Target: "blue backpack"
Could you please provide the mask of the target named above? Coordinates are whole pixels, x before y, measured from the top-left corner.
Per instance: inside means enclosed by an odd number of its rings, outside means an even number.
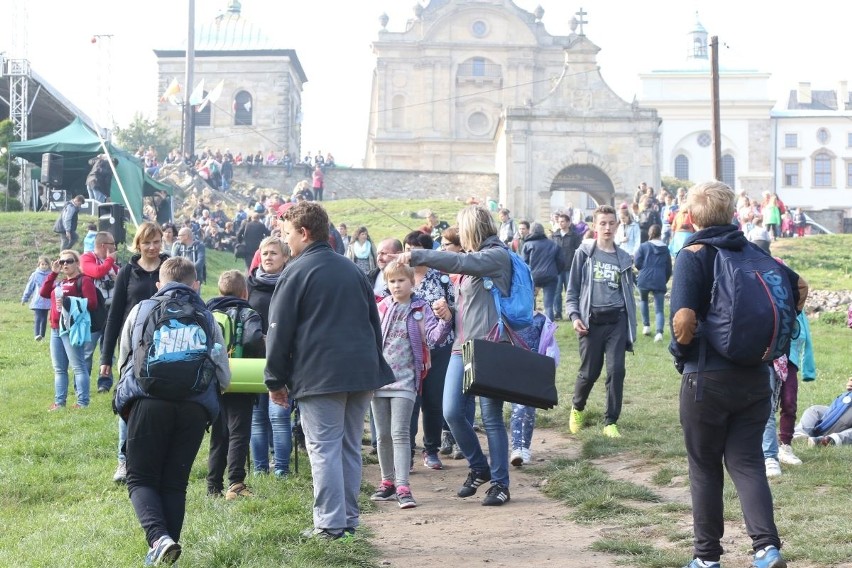
[[[495,301],[495,306],[499,315],[498,326],[499,332],[502,336],[504,321],[515,331],[525,328],[533,324],[534,306],[534,285],[530,269],[516,253],[507,250],[511,261],[512,274],[509,294],[504,296],[490,278],[483,278],[486,289],[490,289]]]
[[[740,251],[717,248],[714,270],[714,278],[709,309],[703,318],[702,337],[722,356],[740,365],[752,366],[762,363],[768,363],[789,352],[791,340],[798,335],[796,302],[792,287],[783,268],[776,260],[754,245],[750,243]]]
[[[197,305],[189,299],[178,296],[163,296],[144,301],[140,306],[140,312],[132,333],[134,375],[141,389],[151,396],[169,400],[181,400],[193,395],[205,392],[213,379],[215,369],[210,354],[214,349],[213,318],[209,311]],[[145,315],[142,309],[150,307],[150,311]]]
[[[67,335],[72,346],[81,346],[91,341],[91,321],[88,306],[88,298],[75,296],[65,296],[63,299],[63,306],[60,314],[59,325],[59,336]]]
[[[848,411],[852,408],[852,393],[846,392],[836,398],[832,403],[822,418],[814,427],[812,433],[813,436],[820,436],[828,434],[832,428],[844,415]]]

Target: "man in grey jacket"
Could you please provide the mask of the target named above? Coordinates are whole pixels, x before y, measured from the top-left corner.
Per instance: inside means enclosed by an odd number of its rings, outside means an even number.
[[[581,364],[575,384],[572,409],[569,418],[569,430],[575,434],[584,426],[585,406],[589,395],[602,370],[605,356],[607,371],[607,398],[603,434],[609,437],[621,437],[616,424],[621,411],[625,373],[625,351],[631,350],[636,336],[636,322],[632,257],[613,243],[618,222],[615,210],[611,206],[601,205],[594,211],[595,240],[583,242],[575,253],[570,272],[567,292],[566,311],[578,336]]]
[[[86,199],[81,195],[77,195],[70,201],[65,204],[61,213],[54,226],[54,232],[60,235],[60,250],[71,249],[78,240],[77,228],[79,212]]]
[[[303,201],[285,211],[281,223],[282,237],[289,245],[293,258],[280,276],[270,303],[265,380],[272,402],[284,406],[297,398],[311,463],[314,490],[313,527],[304,532],[302,536],[336,539],[353,533],[359,524],[358,500],[362,470],[360,449],[364,418],[374,390],[394,381],[393,373],[383,358],[380,320],[372,289],[362,271],[346,257],[336,254],[328,243],[329,219],[320,203]]]

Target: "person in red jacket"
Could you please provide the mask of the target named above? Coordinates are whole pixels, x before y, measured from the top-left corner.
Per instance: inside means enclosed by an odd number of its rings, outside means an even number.
[[[60,252],[59,258],[52,263],[52,271],[48,276],[41,288],[40,295],[51,300],[49,319],[51,330],[50,352],[54,370],[55,400],[49,410],[53,411],[65,408],[68,391],[68,370],[69,364],[74,372],[77,402],[72,408],[86,408],[89,403],[89,378],[86,373],[84,355],[84,345],[75,346],[67,333],[60,335],[60,319],[64,297],[85,297],[88,302],[88,309],[92,312],[97,306],[97,296],[94,283],[80,272],[80,257],[76,251],[67,249]]]
[[[110,232],[98,232],[95,236],[93,250],[80,255],[80,272],[93,280],[96,287],[100,289],[106,306],[110,307],[115,285],[115,280],[119,267],[116,262],[117,255],[115,238]],[[84,353],[87,375],[91,374],[93,355],[96,346],[102,347],[103,329],[92,329],[90,342],[85,345]],[[106,393],[111,390],[113,381],[111,375],[98,376],[97,385],[98,393]]]

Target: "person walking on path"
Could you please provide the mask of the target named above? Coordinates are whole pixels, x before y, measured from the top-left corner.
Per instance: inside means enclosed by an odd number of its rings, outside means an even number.
[[[643,335],[650,335],[651,330],[650,323],[649,296],[653,294],[655,313],[655,333],[654,341],[659,342],[663,340],[664,320],[664,303],[667,284],[672,274],[672,265],[671,256],[666,245],[660,238],[661,229],[660,225],[651,225],[648,230],[648,240],[641,244],[634,261],[634,265],[639,272],[637,283],[640,293],[640,306],[643,323]]]

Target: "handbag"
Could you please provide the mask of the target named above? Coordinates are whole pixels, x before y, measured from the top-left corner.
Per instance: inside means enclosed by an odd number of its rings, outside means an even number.
[[[462,347],[463,367],[464,371],[463,390],[464,394],[482,396],[538,408],[549,409],[558,404],[558,395],[555,383],[556,364],[553,358],[531,351],[517,334],[508,326],[504,326],[510,342],[498,342],[495,325],[485,340],[475,339],[466,341]]]

